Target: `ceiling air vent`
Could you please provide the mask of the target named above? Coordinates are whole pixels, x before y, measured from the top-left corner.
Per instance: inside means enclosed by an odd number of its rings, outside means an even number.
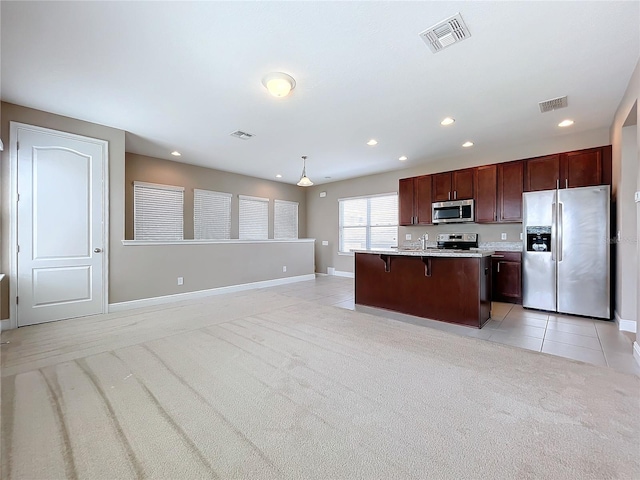
[[[420,33],[420,36],[427,45],[428,45],[434,54],[453,44],[457,43],[470,37],[470,33],[459,12],[457,14],[439,23]]]
[[[564,97],[559,97],[547,100],[539,103],[541,113],[543,113],[567,107],[568,103],[567,96],[562,96]]]
[[[241,139],[246,140],[250,139],[256,135],[238,130],[233,132],[230,135],[237,138]]]

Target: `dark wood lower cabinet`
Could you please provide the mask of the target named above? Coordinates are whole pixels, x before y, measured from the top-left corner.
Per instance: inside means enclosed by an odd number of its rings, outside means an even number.
[[[428,257],[397,255],[382,255],[371,253],[355,253],[355,304],[363,305],[386,309],[421,317],[480,328],[490,317],[492,283],[491,278],[491,257]]]
[[[492,257],[493,282],[492,299],[495,301],[510,303],[522,304],[522,254],[519,252],[496,252]]]

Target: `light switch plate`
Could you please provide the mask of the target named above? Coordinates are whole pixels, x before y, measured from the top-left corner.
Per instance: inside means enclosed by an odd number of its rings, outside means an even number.
[[[322,245],[324,246],[328,246],[329,242],[327,241],[322,241]]]
[[[501,239],[503,240],[507,240],[507,235],[506,233],[502,233],[501,235]]]
[[[406,234],[405,236],[405,240],[410,240],[412,239],[412,235],[410,234]]]
[[[636,203],[640,203],[640,191],[636,191],[638,192],[635,192],[635,201]]]
[[[523,240],[523,234],[521,231],[520,236],[520,240]]]
[[[322,198],[326,197],[326,191],[322,191],[324,192],[320,192],[319,196]]]

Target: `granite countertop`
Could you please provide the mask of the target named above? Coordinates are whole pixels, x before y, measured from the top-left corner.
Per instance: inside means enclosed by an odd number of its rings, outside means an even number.
[[[428,248],[427,250],[407,249],[359,249],[351,250],[355,253],[365,253],[387,255],[415,256],[420,257],[445,257],[468,258],[479,258],[489,256],[495,253],[493,250],[452,250],[432,248]]]

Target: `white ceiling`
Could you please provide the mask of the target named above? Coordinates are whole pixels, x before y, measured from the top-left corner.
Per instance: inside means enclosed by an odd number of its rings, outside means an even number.
[[[171,150],[183,152],[180,161],[272,180],[280,173],[284,182],[296,183],[302,169],[301,155],[308,155],[307,174],[314,182],[321,183],[406,167],[461,153],[464,140],[493,148],[609,126],[639,57],[640,17],[638,1],[570,2],[268,2],[1,2],[1,100],[126,130],[128,151],[172,160]],[[433,55],[418,33],[460,11],[472,37]],[[271,98],[261,83],[262,76],[275,70],[292,74],[298,85],[288,98]],[[570,107],[541,115],[537,102],[566,94]],[[256,135],[252,140],[239,140],[228,135],[239,129]],[[575,119],[575,126],[561,130],[556,124],[565,117]],[[447,115],[456,118],[454,126],[442,127],[438,122]],[[365,144],[371,137],[380,141],[374,148]],[[410,157],[406,163],[397,161],[402,154]]]

